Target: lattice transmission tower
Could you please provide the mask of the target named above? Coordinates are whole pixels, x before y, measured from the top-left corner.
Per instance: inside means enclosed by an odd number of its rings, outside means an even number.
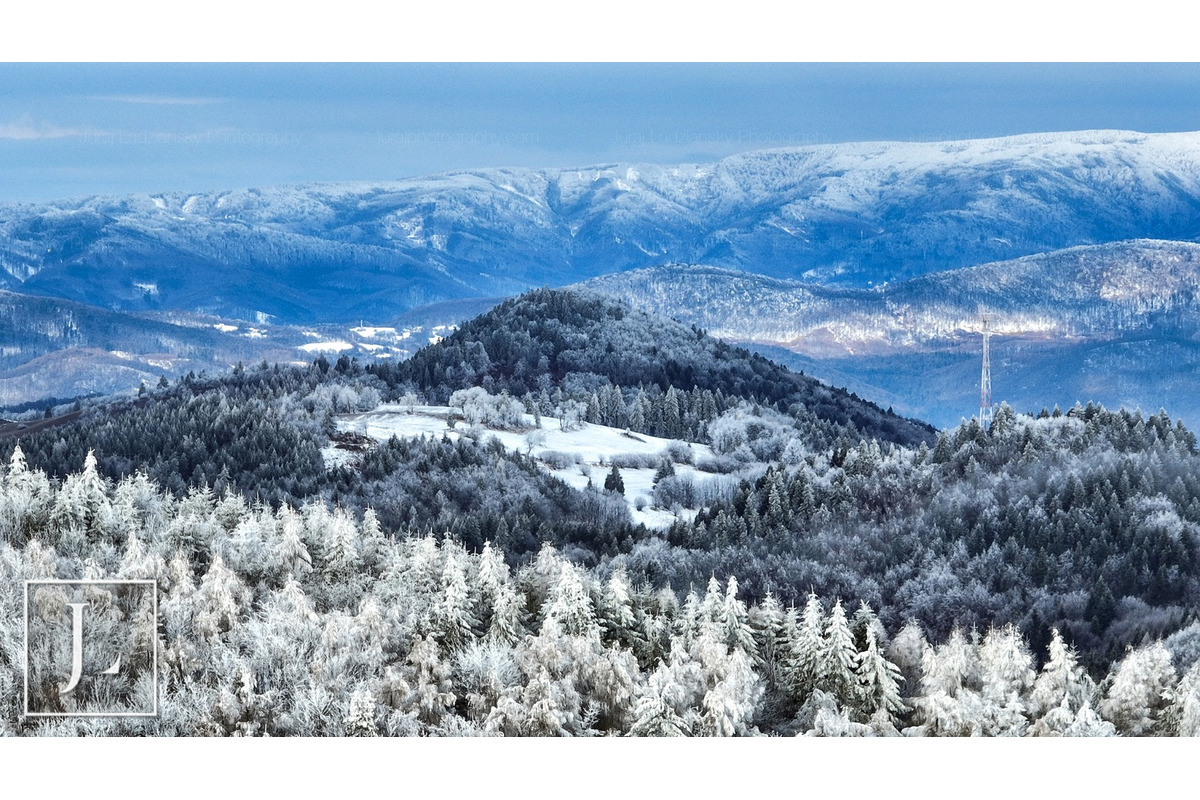
[[[982,323],[983,343],[982,368],[980,387],[980,404],[979,421],[981,426],[985,429],[989,427],[993,419],[993,408],[991,378],[990,349],[991,324],[994,319],[994,315],[980,312],[980,319]]]

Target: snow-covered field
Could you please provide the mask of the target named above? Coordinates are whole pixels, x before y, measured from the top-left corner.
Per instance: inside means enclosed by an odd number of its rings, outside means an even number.
[[[613,458],[627,455],[664,456],[671,440],[625,431],[601,425],[583,423],[579,429],[563,431],[557,418],[541,417],[542,428],[536,428],[533,417],[527,414],[523,416],[524,431],[486,429],[485,439],[495,437],[507,448],[532,455],[551,473],[575,488],[585,488],[589,482],[601,488],[611,468]],[[443,436],[456,440],[469,425],[459,417],[454,429],[449,428],[448,419],[456,410],[443,406],[415,406],[410,414],[407,406],[385,404],[369,412],[342,416],[337,420],[338,430],[361,434],[383,442],[392,437]],[[692,518],[699,509],[680,509],[676,512],[653,507],[652,491],[656,467],[624,467],[619,470],[625,489],[624,495],[634,521],[659,529],[667,528],[678,517]],[[674,462],[676,475],[689,475],[699,484],[716,477],[687,464]],[[346,463],[347,453],[336,448],[326,448],[324,454],[329,465]],[[693,461],[711,457],[712,451],[708,445],[689,444]],[[577,462],[563,466],[564,460]],[[637,509],[640,499],[644,508]]]

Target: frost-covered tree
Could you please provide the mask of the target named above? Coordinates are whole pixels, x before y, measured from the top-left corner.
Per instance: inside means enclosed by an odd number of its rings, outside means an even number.
[[[757,650],[759,654],[760,672],[763,678],[768,695],[777,694],[785,682],[784,667],[787,660],[787,636],[785,628],[786,615],[778,599],[769,590],[763,601],[752,609],[750,615],[750,625],[757,643]]]
[[[1032,668],[1032,657],[1026,648],[1020,632],[1013,625],[990,629],[978,650],[981,687],[980,696],[983,706],[982,731],[985,736],[1023,736],[1028,724],[1025,714],[1027,705],[1024,699],[1034,683],[1035,674]]]
[[[401,691],[405,693],[404,706],[414,711],[421,721],[428,725],[436,725],[456,703],[456,696],[452,690],[450,666],[443,661],[440,648],[431,634],[415,640],[407,658],[410,677],[401,684]]]
[[[1160,721],[1177,678],[1170,653],[1160,641],[1131,651],[1117,666],[1099,710],[1103,717],[1114,724],[1121,734],[1136,736],[1159,735],[1163,733]]]
[[[554,625],[564,633],[570,635],[579,635],[588,633],[597,625],[593,605],[585,589],[579,572],[572,564],[564,563],[561,567],[558,580],[552,590],[548,599],[545,621]]]
[[[823,607],[820,600],[814,593],[810,593],[800,618],[799,625],[789,630],[789,640],[790,658],[786,668],[793,698],[798,703],[802,702],[818,685],[821,673],[822,655],[825,651],[825,638],[824,633],[825,623]]]
[[[301,536],[302,522],[292,509],[285,506],[280,511],[280,518],[278,528],[278,538],[275,545],[275,559],[286,573],[300,579],[312,571],[313,565],[311,555]]]
[[[904,679],[898,667],[887,659],[880,650],[874,626],[867,626],[865,630],[866,648],[859,654],[856,675],[858,686],[858,700],[857,707],[864,716],[873,718],[880,714],[879,721],[896,727],[899,716],[907,710],[900,687]]]
[[[922,663],[921,695],[912,699],[920,731],[937,736],[958,736],[981,735],[983,731],[984,704],[980,692],[980,667],[975,645],[956,628],[945,643],[925,650]]]
[[[741,648],[735,648],[726,659],[720,679],[705,695],[702,702],[703,710],[700,720],[701,730],[708,735],[726,737],[752,735],[756,732],[751,725],[764,690],[760,679],[755,673],[749,656]]]
[[[463,648],[475,638],[475,629],[480,624],[472,612],[473,600],[469,589],[465,563],[466,556],[457,545],[449,544],[443,548],[444,560],[441,597],[434,612],[435,633],[447,652],[451,654]]]
[[[742,650],[753,663],[757,662],[758,652],[753,630],[749,622],[749,615],[745,604],[737,597],[739,589],[736,577],[729,576],[720,613],[719,623],[724,632],[724,641],[729,648]]]
[[[861,698],[856,673],[858,664],[857,651],[840,598],[835,603],[830,613],[818,662],[817,687],[833,695],[845,707],[855,707]]]
[[[1169,693],[1167,707],[1163,710],[1164,733],[1185,737],[1200,737],[1200,661],[1196,661]]]
[[[634,721],[630,729],[630,735],[650,737],[675,737],[691,735],[695,720],[686,718],[687,710],[682,716],[679,709],[689,709],[689,690],[678,681],[677,670],[661,663],[649,676],[638,698],[634,711]]]
[[[375,715],[375,700],[372,694],[368,689],[360,687],[353,692],[350,699],[349,712],[344,721],[346,735],[353,737],[370,737],[377,736],[377,725]]]
[[[635,610],[627,573],[623,566],[619,566],[609,576],[601,593],[598,611],[599,620],[606,640],[620,643],[627,648],[639,649],[645,646],[646,638],[640,629],[638,616]]]
[[[1033,723],[1029,733],[1039,736],[1064,735],[1067,728],[1075,722],[1075,717],[1084,706],[1091,706],[1095,699],[1096,691],[1095,683],[1078,662],[1074,649],[1066,643],[1057,629],[1052,629],[1048,652],[1048,659],[1035,679],[1028,703],[1028,715]]]

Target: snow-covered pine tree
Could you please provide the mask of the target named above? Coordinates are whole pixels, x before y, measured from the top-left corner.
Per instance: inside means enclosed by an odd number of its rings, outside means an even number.
[[[1101,715],[1114,724],[1120,734],[1134,736],[1162,735],[1163,731],[1159,721],[1167,703],[1167,698],[1178,680],[1170,653],[1160,641],[1131,651],[1116,667],[1105,697],[1099,708]]]
[[[346,735],[352,737],[373,737],[378,735],[375,713],[375,700],[371,692],[364,687],[359,687],[352,693],[349,706],[349,712],[344,721]]]
[[[584,635],[590,633],[596,626],[594,609],[578,570],[571,563],[563,562],[558,580],[552,589],[546,607],[544,625],[553,624],[566,635]]]
[[[919,730],[928,735],[941,736],[960,736],[981,735],[983,728],[983,703],[979,693],[979,666],[976,646],[963,635],[961,629],[954,628],[945,644],[925,649],[922,666],[921,695],[913,699]]]
[[[444,564],[440,597],[434,610],[434,632],[446,652],[452,655],[475,639],[475,629],[479,624],[472,613],[473,599],[469,590],[465,563],[467,556],[457,544],[448,543],[443,547]]]
[[[822,603],[814,593],[810,593],[800,618],[800,622],[789,641],[792,656],[788,671],[793,701],[798,704],[802,703],[817,686],[821,673],[822,655],[825,650],[825,621]]]
[[[1094,682],[1077,660],[1074,649],[1065,642],[1056,627],[1051,632],[1051,640],[1048,647],[1048,658],[1035,680],[1028,704],[1028,715],[1032,723],[1029,734],[1037,736],[1050,736],[1063,735],[1066,729],[1074,722],[1076,714],[1087,704],[1091,704],[1095,700],[1096,687]]]
[[[1188,670],[1169,694],[1167,707],[1163,710],[1164,733],[1182,737],[1200,737],[1200,661],[1196,661]]]
[[[751,722],[757,714],[764,690],[761,680],[755,672],[749,656],[740,648],[735,648],[727,657],[722,678],[705,694],[702,702],[703,712],[700,719],[701,730],[707,735],[724,737],[754,735],[758,732],[752,727]]]
[[[785,627],[785,615],[782,606],[773,593],[768,590],[762,602],[752,607],[750,611],[749,620],[756,641],[761,674],[763,678],[768,696],[777,692],[784,682],[784,667],[787,649]]]
[[[825,632],[823,646],[820,651],[816,686],[833,695],[844,708],[855,708],[860,700],[856,669],[858,665],[856,648],[843,607],[839,598],[831,610]]]
[[[989,630],[978,650],[983,710],[982,723],[984,736],[1022,736],[1029,724],[1025,716],[1026,705],[1025,698],[1034,682],[1035,674],[1032,668],[1032,658],[1026,647],[1019,631],[1012,624]]]
[[[414,710],[422,722],[430,726],[436,725],[455,703],[457,698],[452,689],[450,666],[443,661],[440,649],[433,635],[429,634],[423,638],[416,638],[407,659],[411,667],[409,671],[410,678],[404,682],[407,693],[404,703],[405,707]]]
[[[275,560],[281,567],[285,575],[290,575],[298,579],[302,579],[313,570],[312,558],[301,536],[302,521],[292,509],[285,505],[278,512],[278,527],[279,535],[275,548]]]
[[[904,680],[898,667],[887,659],[880,650],[875,627],[869,624],[864,629],[866,648],[859,654],[856,674],[859,690],[859,702],[858,709],[864,717],[873,718],[880,714],[880,720],[898,728],[898,718],[908,709],[902,698],[900,683]]]
[[[624,566],[620,566],[609,575],[600,596],[599,619],[606,640],[619,643],[628,648],[639,649],[645,644],[634,608],[628,578]]]
[[[724,640],[726,645],[731,648],[741,649],[753,663],[757,663],[758,651],[746,606],[738,597],[738,584],[736,578],[731,575],[728,580],[719,622],[724,631]]]
[[[692,723],[678,712],[677,708],[687,708],[687,690],[676,681],[675,670],[660,662],[656,670],[650,674],[638,697],[634,710],[634,719],[628,735],[646,737],[672,737],[689,736],[692,732]]]

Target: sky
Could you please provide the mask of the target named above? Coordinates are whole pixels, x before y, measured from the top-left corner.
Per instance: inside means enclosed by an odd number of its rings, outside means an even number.
[[[5,63],[0,64],[0,201],[35,202],[93,194],[214,190],[317,181],[384,180],[483,167],[570,167],[617,162],[696,163],[754,149],[866,140],[935,140],[986,137],[1031,132],[1110,128],[1155,132],[1200,129],[1200,64],[1094,63],[1086,64],[807,63]]]

